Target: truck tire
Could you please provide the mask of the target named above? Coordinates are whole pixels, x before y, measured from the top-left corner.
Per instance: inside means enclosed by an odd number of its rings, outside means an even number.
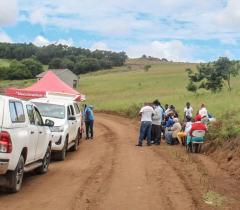
[[[66,156],[67,148],[68,141],[67,138],[66,138],[63,149],[60,151],[55,153],[54,156],[55,158],[53,159],[60,161],[61,161],[65,160]]]
[[[14,193],[18,192],[21,188],[23,179],[24,171],[24,166],[25,164],[24,157],[21,155],[19,159],[18,163],[15,170],[10,172],[9,172],[8,176],[9,186],[7,187],[9,191],[9,192]]]
[[[47,172],[48,171],[49,163],[50,165],[51,155],[51,148],[49,145],[48,147],[44,157],[42,161],[42,166],[36,169],[36,172],[39,174],[43,174]]]
[[[71,149],[71,151],[77,151],[78,149],[78,148],[80,141],[80,132],[79,129],[76,137],[74,141],[74,145]]]

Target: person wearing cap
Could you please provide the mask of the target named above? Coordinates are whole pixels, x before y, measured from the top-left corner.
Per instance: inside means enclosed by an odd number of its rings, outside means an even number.
[[[84,113],[85,124],[86,128],[86,139],[89,139],[89,132],[90,134],[90,138],[93,139],[93,131],[94,119],[93,106],[91,105],[87,106],[86,107]]]
[[[141,109],[139,113],[139,114],[141,117],[140,133],[137,146],[142,146],[143,142],[143,141],[146,137],[147,141],[147,145],[150,146],[151,146],[151,134],[152,122],[152,118],[155,112],[154,111],[150,103],[144,103],[144,105]]]
[[[160,145],[161,141],[161,132],[162,128],[161,126],[163,115],[163,110],[161,106],[161,103],[157,100],[156,100],[153,102],[154,114],[152,118],[152,122],[151,137],[151,143],[153,144]]]
[[[200,120],[202,120],[202,116],[199,114],[195,116],[195,122],[191,124],[187,130],[186,129],[187,135],[187,144],[189,144],[191,140],[196,141],[203,141],[204,139],[204,137],[192,137],[192,135],[193,131],[198,130],[202,130],[206,131],[207,129],[206,125]]]

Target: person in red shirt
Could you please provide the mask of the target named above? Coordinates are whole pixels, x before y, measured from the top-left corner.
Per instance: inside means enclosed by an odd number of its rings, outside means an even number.
[[[195,122],[190,125],[192,126],[189,126],[187,133],[188,133],[187,138],[187,144],[189,144],[191,140],[192,141],[204,141],[204,137],[193,137],[192,132],[193,134],[193,131],[197,130],[201,130],[205,131],[207,130],[206,125],[202,122],[201,121],[202,118],[200,114],[199,114],[195,116]]]

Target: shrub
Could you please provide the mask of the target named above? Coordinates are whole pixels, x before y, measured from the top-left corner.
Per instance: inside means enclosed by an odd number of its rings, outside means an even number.
[[[239,113],[237,112],[228,112],[224,114],[223,114],[221,118],[221,120],[217,120],[216,122],[212,122],[209,126],[209,128],[207,134],[207,139],[212,142],[214,142],[219,145],[220,145],[225,141],[226,141],[237,138],[239,135],[240,137],[240,121],[237,117],[235,113]]]
[[[139,103],[139,104],[134,103],[132,104],[126,109],[121,111],[122,112],[127,116],[131,118],[137,117],[141,108],[143,104]]]

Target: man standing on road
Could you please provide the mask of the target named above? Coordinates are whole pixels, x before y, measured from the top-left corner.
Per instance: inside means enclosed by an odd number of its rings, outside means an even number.
[[[86,134],[86,139],[89,139],[89,132],[91,136],[90,137],[92,140],[93,138],[93,128],[94,120],[93,107],[94,106],[90,105],[85,108],[85,113],[84,111],[85,117],[83,118],[85,118]]]
[[[149,103],[145,103],[143,107],[141,109],[139,115],[141,116],[141,120],[140,133],[138,144],[135,146],[142,146],[143,141],[146,137],[147,139],[147,145],[150,146],[151,146],[151,134],[152,122],[152,118],[154,114],[154,110],[153,109],[150,105]]]
[[[156,99],[153,103],[154,107],[154,113],[155,111],[153,118],[152,116],[152,121],[151,138],[151,143],[153,144],[160,145],[161,141],[161,132],[162,128],[161,126],[163,115],[163,110],[160,105],[161,105],[159,101],[157,100]]]

